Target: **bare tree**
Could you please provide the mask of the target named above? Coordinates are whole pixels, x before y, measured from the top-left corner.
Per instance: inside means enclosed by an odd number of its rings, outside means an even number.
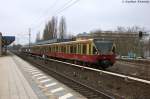
[[[117,29],[118,32],[123,33],[121,32],[126,32],[126,28],[121,26],[118,26]]]
[[[43,40],[47,40],[57,38],[57,18],[53,16],[51,20],[45,25],[44,33],[43,34]]]
[[[66,21],[64,17],[62,16],[60,20],[59,27],[59,37],[62,39],[64,39],[66,35]]]
[[[45,28],[43,32],[43,40],[47,40],[48,38],[48,23],[47,25],[46,23]]]
[[[36,35],[36,42],[39,42],[41,40],[40,37],[40,33],[39,31]]]
[[[52,38],[57,38],[57,18],[56,17],[52,17],[51,24],[51,26]]]

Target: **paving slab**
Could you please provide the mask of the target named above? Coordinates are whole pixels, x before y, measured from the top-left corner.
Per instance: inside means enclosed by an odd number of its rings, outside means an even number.
[[[6,56],[0,57],[0,99],[86,99],[85,97],[81,95],[77,92],[71,89],[65,85],[61,83],[54,78],[46,74],[42,71],[32,65],[15,55],[11,53],[10,53]]]
[[[14,61],[9,54],[8,56],[6,56],[0,57],[0,99],[38,99],[37,95],[34,92],[28,82],[24,77],[23,75],[18,68]]]
[[[32,82],[31,84],[36,83],[36,87],[37,85],[40,89],[42,93],[43,92],[48,98],[49,99],[87,99],[79,93],[74,90],[73,90],[66,85],[65,85],[58,81],[54,78],[49,75],[48,75],[34,66],[20,58],[14,55],[13,54],[13,58],[16,63],[22,71],[28,80]]]

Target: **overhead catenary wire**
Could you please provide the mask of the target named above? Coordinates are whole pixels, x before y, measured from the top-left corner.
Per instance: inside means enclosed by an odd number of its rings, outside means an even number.
[[[59,9],[55,11],[55,13],[50,16],[53,16],[58,15],[59,14],[66,10],[81,0],[70,0],[67,2],[59,8]],[[47,18],[46,17],[44,21],[42,19],[40,23],[33,27],[31,28],[34,29],[38,27],[49,18],[49,15]]]
[[[71,3],[71,4],[66,7],[65,7],[56,13],[56,15],[57,15],[71,7],[75,4],[81,0],[77,0]]]
[[[59,1],[61,0],[56,0],[52,3],[54,4],[52,4],[47,8],[46,9],[35,21],[31,24],[32,29],[33,27],[32,26],[33,24],[41,19],[42,19],[42,17],[48,13],[49,13],[49,10],[52,9],[57,5],[58,1]]]

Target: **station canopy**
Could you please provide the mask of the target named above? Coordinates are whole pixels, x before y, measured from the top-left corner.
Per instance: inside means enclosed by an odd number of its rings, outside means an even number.
[[[2,36],[2,46],[6,46],[10,45],[14,40],[15,42],[15,36]]]

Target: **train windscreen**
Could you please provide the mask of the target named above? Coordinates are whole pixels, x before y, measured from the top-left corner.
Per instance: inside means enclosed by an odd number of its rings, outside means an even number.
[[[94,43],[96,47],[99,52],[99,53],[104,54],[108,54],[108,52],[110,52],[112,48],[113,44],[113,42],[111,41],[105,41],[97,39],[96,40],[95,38]]]

